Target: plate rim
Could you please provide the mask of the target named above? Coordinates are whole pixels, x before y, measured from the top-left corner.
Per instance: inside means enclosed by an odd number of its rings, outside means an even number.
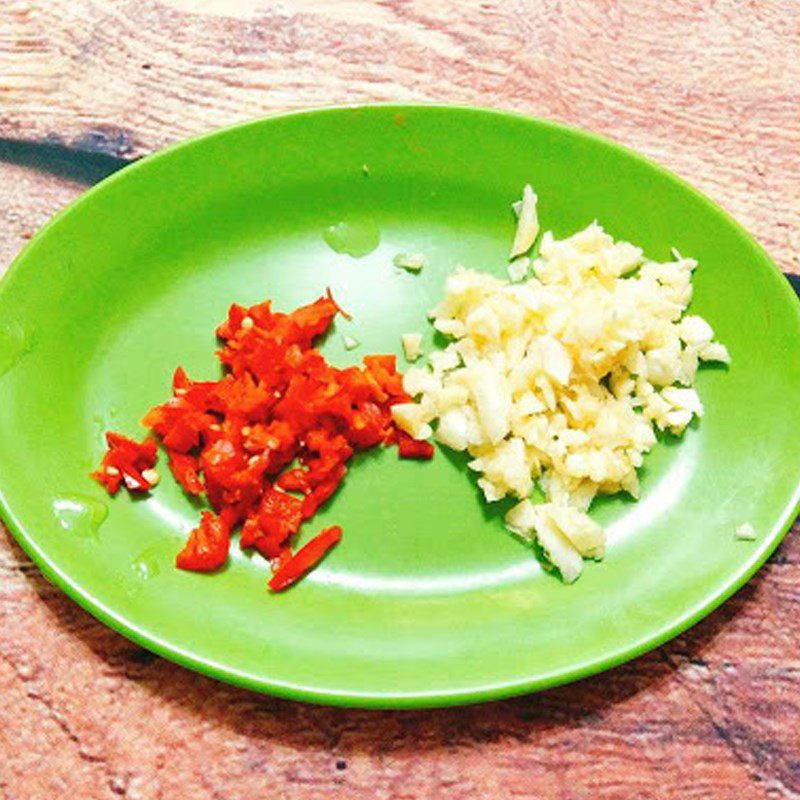
[[[570,667],[522,679],[491,681],[464,688],[423,691],[357,692],[282,681],[238,670],[153,635],[105,604],[62,571],[29,536],[23,524],[13,512],[4,491],[0,485],[0,516],[16,541],[49,581],[98,620],[133,642],[181,666],[235,686],[291,700],[336,706],[381,709],[400,709],[454,706],[504,699],[560,686],[606,671],[641,656],[688,630],[740,590],[765,563],[791,528],[800,511],[800,475],[793,492],[772,527],[742,566],[691,608],[646,635],[601,656],[580,661]],[[388,113],[411,114],[417,111],[461,112],[533,125],[578,138],[609,149],[646,166],[680,186],[714,214],[723,217],[766,264],[776,286],[780,286],[800,323],[800,301],[776,264],[762,246],[731,214],[680,176],[641,153],[606,136],[555,121],[510,110],[466,104],[386,102],[331,105],[277,113],[219,128],[185,139],[136,160],[89,188],[48,220],[17,255],[0,280],[0,297],[42,239],[70,213],[116,182],[183,149],[243,129],[260,126],[284,119],[379,109]]]

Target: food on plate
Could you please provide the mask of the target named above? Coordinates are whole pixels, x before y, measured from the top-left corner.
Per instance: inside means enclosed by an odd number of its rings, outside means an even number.
[[[511,261],[508,266],[507,270],[510,280],[516,282],[523,280],[527,276],[531,263],[530,257],[525,256],[519,256]]]
[[[545,231],[532,267],[534,276],[522,283],[510,283],[492,275],[460,268],[447,278],[442,301],[431,313],[434,327],[453,342],[429,355],[428,367],[414,367],[405,374],[404,389],[416,400],[392,406],[393,421],[413,440],[435,439],[453,450],[467,451],[487,503],[511,497],[520,501],[506,516],[507,527],[523,537],[535,538],[568,583],[578,578],[585,558],[601,558],[604,548],[603,530],[585,514],[596,495],[623,492],[639,498],[638,470],[661,430],[679,437],[694,418],[702,416],[705,408],[692,385],[701,361],[730,362],[730,355],[703,318],[685,313],[692,296],[691,276],[698,263],[675,252],[673,259],[662,264],[645,258],[640,247],[611,238],[596,222],[562,241]],[[529,250],[538,231],[535,194],[527,185],[518,209],[519,225],[511,253],[516,258]],[[537,481],[548,502],[535,506],[529,499]]]
[[[115,495],[123,484],[130,492],[148,492],[160,479],[159,473],[154,469],[157,457],[157,446],[155,440],[147,439],[140,443],[114,432],[107,432],[105,436],[108,449],[103,458],[100,469],[90,475],[106,488],[109,494]]]
[[[533,245],[539,232],[539,224],[537,212],[538,198],[530,185],[524,185],[522,199],[514,204],[514,210],[518,218],[518,223],[510,254],[510,259],[516,259],[529,251]]]
[[[172,474],[188,494],[207,497],[210,505],[175,561],[181,569],[211,571],[226,563],[232,532],[241,525],[240,546],[255,549],[273,562],[272,590],[281,591],[311,569],[342,536],[337,526],[325,530],[294,555],[290,544],[300,528],[338,489],[353,453],[382,444],[397,444],[401,458],[428,460],[435,454],[430,437],[453,450],[468,452],[486,502],[518,499],[504,517],[508,530],[537,543],[567,583],[579,578],[585,560],[604,557],[605,533],[586,513],[596,496],[624,491],[638,499],[640,469],[660,430],[678,437],[705,409],[692,383],[703,361],[731,362],[729,353],[703,318],[688,313],[696,262],[675,252],[664,264],[650,260],[633,244],[612,239],[597,222],[561,241],[545,231],[535,257],[531,253],[540,232],[536,195],[529,184],[514,207],[518,221],[508,267],[510,281],[460,267],[446,279],[443,299],[430,315],[436,330],[453,341],[429,354],[428,365],[398,373],[394,355],[365,356],[362,367],[339,369],[330,365],[313,345],[342,311],[330,294],[289,314],[272,311],[269,301],[249,308],[233,305],[217,331],[224,374],[218,381],[192,381],[180,367],[173,378],[173,397],[150,411],[143,420],[164,446]],[[137,442],[109,431],[102,467],[92,475],[113,495],[122,485],[132,492],[148,492],[158,481],[156,440]],[[406,361],[414,362],[422,355],[422,333],[411,332],[400,335]],[[393,264],[417,273],[424,265],[423,255],[400,253]],[[751,525],[737,527],[737,538],[754,538]],[[535,504],[530,499],[537,483],[547,501]],[[360,345],[352,336],[341,336],[347,351]]]
[[[331,526],[321,532],[293,555],[288,555],[278,566],[269,583],[269,587],[274,591],[281,591],[293,584],[309,571],[314,568],[330,549],[340,541],[342,534],[342,529],[338,526]]]
[[[422,354],[422,343],[423,337],[421,333],[406,333],[401,336],[401,341],[404,354],[407,361],[412,362],[417,360]]]
[[[335,368],[313,346],[342,311],[329,294],[288,314],[274,311],[268,301],[248,308],[234,304],[216,332],[222,344],[217,353],[225,374],[217,381],[192,381],[180,366],[173,376],[173,397],[149,411],[142,421],[156,435],[167,454],[170,471],[188,495],[206,496],[213,510],[205,511],[175,561],[178,568],[197,571],[215,571],[227,561],[232,531],[241,525],[240,546],[255,549],[274,563],[276,571],[270,585],[274,592],[287,587],[312,568],[341,537],[341,528],[328,528],[293,556],[291,540],[339,488],[354,453],[384,444],[398,444],[400,457],[426,460],[433,456],[431,443],[413,440],[393,423],[392,406],[409,402],[393,355],[365,355],[362,367]],[[100,469],[92,475],[114,495],[122,484],[132,492],[148,492],[159,480],[154,468],[158,446],[153,438],[140,444],[113,432],[107,433],[108,449]]]
[[[558,567],[564,580],[569,583],[575,581],[582,571],[584,558],[602,559],[605,551],[605,538],[602,528],[587,515],[578,509],[568,505],[559,505],[551,502],[534,504],[527,499],[514,506],[505,517],[507,528],[525,538],[535,529],[539,544],[551,562]]]
[[[756,539],[757,537],[756,531],[750,523],[746,522],[737,527],[735,530],[735,537],[740,540],[752,541]]]
[[[403,252],[395,255],[393,262],[394,266],[401,268],[413,273],[417,273],[421,271],[425,264],[425,256],[420,253],[407,253]]]
[[[355,349],[360,345],[359,341],[348,335],[343,335],[342,339],[345,349],[349,351]]]

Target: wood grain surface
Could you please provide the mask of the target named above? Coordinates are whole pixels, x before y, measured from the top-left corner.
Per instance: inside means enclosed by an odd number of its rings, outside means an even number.
[[[260,2],[256,0],[5,0],[0,10],[0,271],[47,218],[118,164],[195,133],[275,111],[324,104],[389,100],[442,100],[514,109],[578,125],[635,147],[676,171],[724,206],[758,238],[783,270],[800,272],[800,4],[796,2],[714,2],[509,0],[501,3],[442,0]],[[662,798],[666,800],[800,798],[800,547],[795,530],[747,588],[689,633],[631,664],[579,684],[511,701],[463,709],[399,713],[335,710],[279,701],[221,685],[155,657],[102,626],[45,581],[4,529],[0,529],[0,794],[9,800],[124,798],[131,800],[291,798]]]

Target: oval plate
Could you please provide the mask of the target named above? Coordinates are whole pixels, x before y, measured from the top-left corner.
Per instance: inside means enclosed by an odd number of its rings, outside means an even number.
[[[0,504],[9,528],[43,571],[80,604],[116,630],[167,658],[226,681],[292,698],[347,705],[394,707],[464,703],[528,692],[589,675],[642,653],[689,627],[741,586],[765,560],[795,517],[800,490],[795,459],[800,446],[800,313],[787,283],[752,239],[720,209],[674,176],[625,149],[588,134],[533,119],[469,108],[383,106],[315,111],[273,118],[210,134],[142,160],[91,190],[46,227],[19,256],[0,288],[5,373],[0,378]],[[733,354],[733,368],[704,368],[696,382],[708,413],[680,442],[660,443],[645,462],[642,500],[604,499],[592,513],[608,529],[608,555],[569,587],[542,571],[533,554],[503,531],[500,509],[484,507],[464,460],[440,451],[432,463],[399,462],[395,450],[368,455],[353,467],[342,490],[313,526],[340,523],[345,539],[317,571],[285,596],[266,591],[267,566],[233,548],[229,567],[214,577],[180,572],[171,563],[199,512],[167,477],[148,500],[108,499],[86,475],[102,456],[102,431],[109,427],[138,436],[141,414],[168,395],[171,372],[180,363],[197,378],[216,376],[213,329],[232,301],[248,304],[270,297],[284,311],[311,300],[329,286],[355,320],[340,323],[323,347],[331,361],[344,366],[371,352],[399,352],[400,333],[428,329],[425,314],[441,294],[443,280],[457,263],[502,274],[514,227],[510,205],[527,181],[539,192],[542,226],[564,236],[598,218],[611,234],[638,243],[652,259],[667,258],[671,247],[698,259],[693,309],[707,318]],[[96,535],[69,533],[54,514],[53,502],[76,494],[107,502],[111,513]],[[360,260],[331,251],[321,236],[325,227],[342,221],[377,226],[381,244]],[[397,251],[423,251],[429,263],[417,277],[392,266]],[[755,542],[736,541],[733,529],[748,520],[759,534]],[[359,351],[344,350],[342,332],[362,342]]]

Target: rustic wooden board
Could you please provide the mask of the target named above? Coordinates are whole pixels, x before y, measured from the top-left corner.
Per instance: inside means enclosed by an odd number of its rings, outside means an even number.
[[[439,100],[497,106],[550,117],[606,134],[660,160],[720,202],[751,230],[785,271],[800,271],[800,5],[795,2],[568,2],[347,1],[165,0],[94,2],[87,0],[5,0],[0,18],[0,271],[47,218],[115,165],[111,157],[131,158],[212,127],[288,108],[374,100]],[[100,625],[47,583],[4,530],[0,530],[0,796],[6,798],[243,798],[602,798],[727,799],[800,798],[800,548],[795,531],[747,588],[691,632],[649,655],[603,676],[536,696],[474,708],[427,712],[375,713],[316,708],[265,698],[220,685],[154,657]],[[78,161],[52,145],[98,154]]]

